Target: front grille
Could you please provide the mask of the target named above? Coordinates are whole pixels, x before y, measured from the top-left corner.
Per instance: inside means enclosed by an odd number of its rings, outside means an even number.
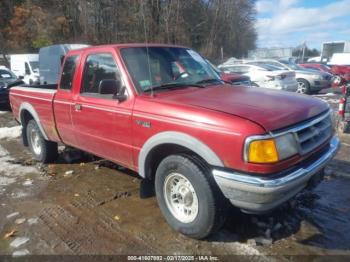
[[[301,128],[296,130],[295,133],[299,147],[299,153],[302,155],[306,154],[313,150],[324,143],[328,139],[329,139],[333,132],[332,122],[329,111],[328,113],[314,120],[310,121],[310,124],[306,123],[306,124],[301,126]]]

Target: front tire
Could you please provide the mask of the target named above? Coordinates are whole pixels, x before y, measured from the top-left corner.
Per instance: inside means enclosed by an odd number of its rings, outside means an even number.
[[[309,94],[310,92],[310,85],[308,81],[304,79],[297,79],[298,87],[296,93],[305,94]]]
[[[220,194],[219,190],[214,180],[208,173],[208,169],[199,161],[192,157],[184,155],[171,155],[162,160],[157,169],[155,180],[155,187],[158,204],[165,218],[171,227],[183,234],[192,238],[201,239],[206,237],[220,228],[225,219],[225,201]]]
[[[44,163],[48,163],[52,162],[57,158],[58,154],[58,147],[57,143],[45,140],[35,120],[30,120],[27,125],[26,128],[26,133],[28,141],[28,145],[35,159],[39,161]]]

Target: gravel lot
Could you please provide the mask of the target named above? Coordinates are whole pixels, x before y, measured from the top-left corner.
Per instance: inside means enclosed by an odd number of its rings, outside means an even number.
[[[139,199],[140,180],[137,175],[128,170],[103,160],[97,160],[93,157],[60,146],[60,157],[56,163],[49,165],[42,165],[33,160],[28,150],[22,146],[19,138],[21,130],[8,111],[0,108],[0,167],[0,254],[5,255],[50,254],[113,254],[144,255],[148,254],[181,255],[187,254],[198,255],[260,255],[258,260],[270,260],[269,255],[280,255],[284,256],[298,254],[316,255],[325,254],[350,254],[350,135],[341,135],[342,147],[335,159],[328,166],[325,180],[313,191],[304,191],[287,204],[271,214],[263,216],[246,215],[232,208],[230,217],[223,229],[209,239],[202,241],[193,240],[180,235],[170,229],[163,218],[157,205],[155,198]],[[328,102],[336,109],[338,96],[329,93],[315,96]]]

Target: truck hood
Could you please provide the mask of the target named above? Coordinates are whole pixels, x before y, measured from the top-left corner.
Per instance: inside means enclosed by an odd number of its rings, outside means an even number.
[[[306,95],[301,95],[284,91],[268,90],[270,89],[247,87],[233,87],[229,85],[219,86],[193,90],[193,89],[182,90],[182,92],[172,91],[157,94],[157,98],[163,100],[180,104],[189,105],[234,115],[244,118],[259,124],[267,131],[272,131],[287,127],[318,115],[329,109],[328,104],[319,99],[310,97]]]

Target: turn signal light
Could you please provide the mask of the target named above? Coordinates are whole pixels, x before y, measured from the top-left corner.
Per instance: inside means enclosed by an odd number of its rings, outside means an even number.
[[[258,140],[252,141],[249,145],[248,158],[248,162],[255,163],[273,163],[279,161],[279,158],[275,142],[275,140],[271,139],[267,139],[265,140]]]

